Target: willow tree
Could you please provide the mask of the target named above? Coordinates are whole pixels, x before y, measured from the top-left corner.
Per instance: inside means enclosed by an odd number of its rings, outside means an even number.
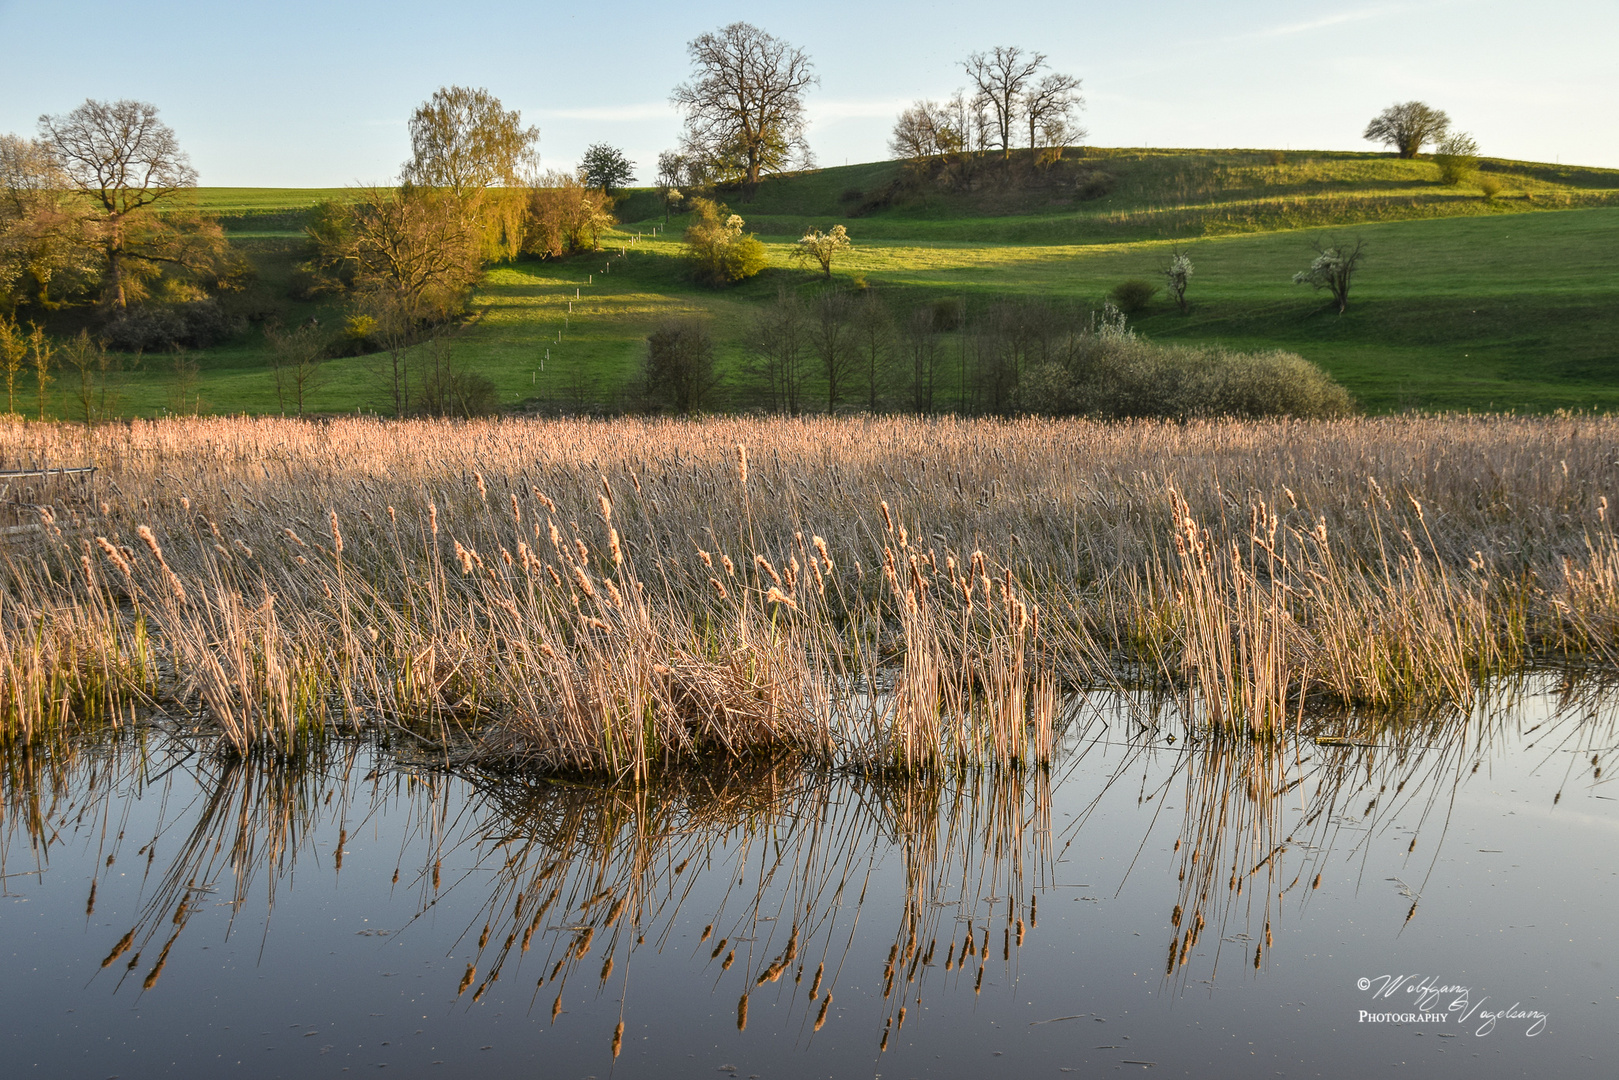
[[[416,109],[409,122],[413,156],[403,166],[401,175],[406,184],[450,192],[477,223],[489,255],[515,256],[521,247],[526,204],[525,177],[537,163],[538,128],[524,126],[519,110],[505,110],[500,100],[482,88],[442,87]]]
[[[779,172],[811,158],[805,134],[804,93],[819,82],[804,51],[745,22],[735,22],[716,32],[702,35],[687,44],[693,65],[693,79],[674,89],[670,101],[685,113],[684,152],[709,166],[718,177],[741,179],[751,193],[765,173]]]

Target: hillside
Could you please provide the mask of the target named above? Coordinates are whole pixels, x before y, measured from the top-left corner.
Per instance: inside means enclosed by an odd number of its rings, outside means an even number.
[[[1162,298],[1134,321],[1151,338],[1295,350],[1343,381],[1368,410],[1619,408],[1619,277],[1608,268],[1619,237],[1619,171],[1486,159],[1480,173],[1501,184],[1493,199],[1471,186],[1444,187],[1432,162],[1374,153],[1087,149],[1069,152],[1054,168],[987,176],[972,192],[948,192],[892,161],[831,168],[771,179],[746,201],[740,192],[719,193],[767,242],[773,268],[741,287],[717,293],[691,284],[679,258],[680,216],[666,224],[650,189],[628,191],[617,209],[623,223],[600,255],[495,267],[475,301],[481,315],[457,340],[464,358],[495,381],[503,401],[574,408],[614,402],[634,377],[647,329],[666,314],[702,314],[714,322],[722,367],[736,367],[741,333],[754,305],[785,287],[816,291],[817,277],[788,264],[790,243],[806,227],[846,223],[857,246],[834,267],[840,282],[863,281],[899,307],[951,296],[971,307],[1010,295],[1092,307],[1124,278],[1152,278],[1172,244],[1190,249],[1197,268],[1184,317]],[[312,204],[349,195],[344,189],[202,188],[196,192],[196,208],[215,214],[259,268],[259,312],[289,323],[314,317],[336,326],[340,308],[288,299],[286,281],[303,251],[302,225]],[[278,406],[266,371],[262,339],[252,332],[231,344],[191,354],[204,405],[220,411],[272,411]],[[1335,235],[1364,237],[1370,252],[1345,316],[1324,310],[1322,297],[1291,283],[1292,274],[1309,264],[1312,242]],[[314,405],[329,412],[381,406],[365,357],[331,361]],[[149,357],[123,390],[127,409],[151,415],[171,405],[167,357]],[[719,403],[743,404],[734,379]]]

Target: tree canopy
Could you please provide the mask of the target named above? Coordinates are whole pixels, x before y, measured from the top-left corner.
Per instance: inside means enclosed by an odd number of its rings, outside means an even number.
[[[581,169],[585,184],[609,194],[634,180],[634,162],[629,160],[621,150],[605,143],[597,143],[588,147],[581,162]]]
[[[763,174],[782,171],[795,163],[807,163],[811,156],[805,136],[804,93],[818,82],[808,56],[801,50],[745,22],[737,22],[692,40],[688,46],[694,69],[691,81],[676,87],[670,100],[685,113],[684,149],[688,156],[702,160],[719,179],[742,179],[752,190]]]
[[[1364,139],[1395,147],[1402,158],[1415,158],[1420,152],[1423,145],[1442,142],[1448,133],[1450,120],[1444,111],[1435,109],[1420,101],[1410,101],[1389,106],[1369,123],[1364,133]]]
[[[523,126],[519,110],[505,111],[500,101],[483,88],[442,87],[413,112],[409,125],[413,157],[402,168],[402,179],[419,186],[446,188],[461,196],[495,186],[513,186],[519,183],[523,172],[537,162],[538,128]]]

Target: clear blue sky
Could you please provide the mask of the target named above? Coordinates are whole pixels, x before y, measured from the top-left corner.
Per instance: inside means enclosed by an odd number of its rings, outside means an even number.
[[[389,181],[408,154],[406,118],[436,87],[454,83],[486,87],[540,129],[543,164],[567,168],[598,139],[624,147],[646,178],[658,151],[677,143],[679,123],[667,95],[688,73],[687,40],[741,18],[808,50],[822,83],[810,96],[810,141],[822,165],[883,158],[894,115],[913,98],[946,95],[964,82],[958,62],[973,50],[1004,43],[1046,52],[1053,67],[1082,77],[1091,145],[1359,149],[1365,121],[1389,103],[1416,98],[1446,110],[1490,155],[1619,167],[1619,4],[1611,0],[1436,0],[1328,5],[1268,0],[1150,0],[1146,2],[819,2],[612,3],[486,0],[473,3],[146,0],[0,1],[0,131],[32,134],[39,114],[65,112],[86,98],[140,98],[157,104],[208,185],[328,186]]]

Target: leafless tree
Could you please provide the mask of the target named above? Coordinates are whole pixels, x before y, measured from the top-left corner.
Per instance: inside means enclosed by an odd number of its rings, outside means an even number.
[[[772,411],[795,415],[801,411],[803,403],[803,386],[806,375],[805,354],[808,343],[808,317],[803,304],[797,296],[783,289],[774,301],[759,310],[749,329],[746,345],[748,357],[747,368],[762,386]]]
[[[918,306],[912,310],[903,327],[903,345],[906,374],[909,380],[911,410],[920,414],[932,413],[934,405],[934,389],[944,359],[939,341],[937,322],[933,309],[928,306]]]
[[[285,415],[290,404],[301,418],[304,414],[308,395],[324,382],[323,362],[325,358],[325,343],[317,325],[307,324],[289,331],[273,326],[266,326],[265,335],[271,347],[271,367],[281,412]]]
[[[1010,157],[1012,127],[1020,119],[1025,103],[1024,95],[1031,81],[1045,64],[1046,56],[1042,52],[1026,53],[1018,47],[995,46],[989,54],[979,52],[971,54],[963,66],[977,92],[993,110],[995,127],[1004,158]]]
[[[688,47],[694,68],[692,80],[674,88],[670,101],[685,112],[684,146],[686,153],[744,181],[751,194],[763,174],[787,169],[794,161],[807,162],[810,156],[805,134],[804,93],[818,82],[808,56],[801,50],[743,21],[691,40]]]
[[[854,304],[854,331],[856,350],[859,356],[860,374],[866,385],[868,412],[877,413],[891,381],[894,357],[893,348],[894,330],[893,315],[876,291],[869,291]]]
[[[1416,158],[1425,144],[1441,142],[1448,133],[1450,121],[1445,111],[1434,109],[1419,100],[1391,105],[1369,123],[1364,133],[1367,140],[1395,147],[1402,158]]]
[[[196,186],[197,176],[171,128],[159,121],[155,105],[129,100],[110,102],[88,100],[69,113],[39,118],[40,135],[72,189],[88,201],[96,245],[105,263],[107,296],[115,307],[126,308],[132,292],[130,275],[157,263],[193,264],[204,254],[177,242],[173,231],[144,212],[155,204],[174,200],[181,192]]]
[[[1029,130],[1029,144],[1031,151],[1038,147],[1037,136],[1044,134],[1049,138],[1060,135],[1062,142],[1047,141],[1045,145],[1063,145],[1071,135],[1079,131],[1073,121],[1073,113],[1083,106],[1083,99],[1078,92],[1081,80],[1072,76],[1054,72],[1045,76],[1024,94],[1023,111]]]
[[[861,361],[852,332],[851,322],[852,306],[846,293],[827,288],[819,294],[812,303],[808,325],[808,335],[810,346],[819,361],[827,389],[827,413],[833,413],[850,391]]]

